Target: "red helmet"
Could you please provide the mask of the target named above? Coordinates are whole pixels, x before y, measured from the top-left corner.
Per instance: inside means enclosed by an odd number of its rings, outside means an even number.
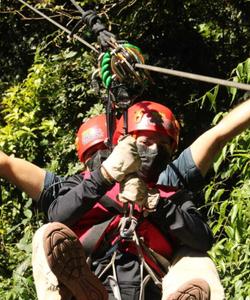
[[[78,155],[80,161],[84,163],[98,150],[107,148],[104,142],[107,140],[108,136],[107,132],[106,117],[105,113],[100,115],[96,116],[89,119],[84,123],[80,127],[77,133],[76,142],[77,151]]]
[[[178,122],[170,109],[163,105],[155,102],[149,101],[143,101],[135,104],[128,109],[128,133],[136,133],[139,131],[152,131],[157,133],[162,134],[171,138],[172,142],[171,146],[172,150],[176,149],[178,144],[180,127]],[[118,123],[117,129],[114,135],[113,143],[116,144],[119,138],[123,133],[124,122],[122,117]]]

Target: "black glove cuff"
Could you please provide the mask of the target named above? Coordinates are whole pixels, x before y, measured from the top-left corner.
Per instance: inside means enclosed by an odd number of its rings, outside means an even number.
[[[99,169],[93,171],[92,173],[91,171],[91,176],[95,178],[96,182],[106,190],[108,190],[112,188],[114,186],[115,182],[111,182],[106,179],[103,175],[101,171],[101,168],[97,168]]]

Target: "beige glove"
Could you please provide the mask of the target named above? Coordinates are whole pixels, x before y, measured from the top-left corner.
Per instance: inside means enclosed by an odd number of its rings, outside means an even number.
[[[130,201],[136,203],[142,207],[147,199],[148,193],[147,187],[144,181],[138,177],[138,175],[134,173],[129,175],[121,182],[120,187],[120,192],[118,195],[118,199],[122,202],[126,202]]]
[[[128,135],[122,138],[113,150],[109,157],[102,163],[102,168],[105,170],[101,172],[107,180],[110,181],[114,180],[120,183],[124,179],[126,175],[136,172],[140,166],[141,162],[139,156],[137,152],[136,141],[132,136]]]

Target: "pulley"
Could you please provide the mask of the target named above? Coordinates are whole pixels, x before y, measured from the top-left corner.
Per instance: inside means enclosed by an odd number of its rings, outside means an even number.
[[[137,85],[144,88],[146,84],[150,77],[148,72],[141,69],[136,69],[134,64],[144,64],[144,58],[139,48],[129,43],[122,43],[114,42],[111,49],[100,55],[99,60],[99,66],[100,74],[103,84],[108,90],[111,86],[112,81],[116,81],[119,83]]]

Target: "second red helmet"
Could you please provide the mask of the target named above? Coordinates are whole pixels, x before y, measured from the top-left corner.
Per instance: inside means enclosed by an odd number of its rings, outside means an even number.
[[[105,142],[108,136],[107,133],[106,117],[105,113],[100,115],[96,116],[89,119],[84,123],[80,127],[77,133],[76,141],[77,153],[80,161],[84,163],[98,150],[106,148]]]

